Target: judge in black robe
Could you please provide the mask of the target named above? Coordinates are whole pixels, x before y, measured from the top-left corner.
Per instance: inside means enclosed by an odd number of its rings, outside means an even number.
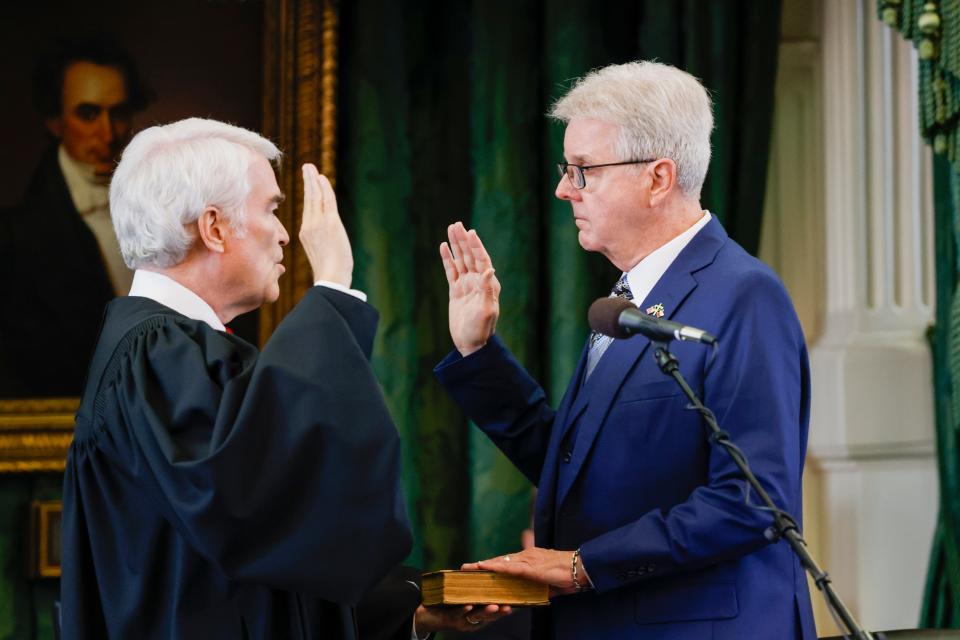
[[[147,275],[171,281],[169,286],[216,315],[209,321],[186,316],[154,299],[133,295],[110,302],[91,366],[68,458],[64,490],[61,591],[64,638],[324,638],[352,640],[358,636],[353,604],[410,551],[411,537],[400,486],[400,442],[368,362],[377,320],[376,310],[350,293],[325,286],[314,286],[280,324],[262,351],[212,325],[277,295],[278,260],[288,236],[272,213],[281,195],[262,148],[270,143],[221,123],[192,120],[140,133],[124,154],[149,158],[150,166],[118,166],[114,187],[132,182],[126,171],[157,172],[168,148],[187,156],[210,139],[236,145],[238,154],[252,153],[247,176],[250,186],[243,227],[238,230],[218,204],[210,204],[187,226],[198,236],[183,262]],[[310,165],[305,170],[304,228],[301,232],[316,278],[348,289],[352,260],[329,186]],[[185,184],[161,184],[164,195],[194,189],[193,180],[220,180],[224,171],[176,173],[169,180],[183,179]],[[124,193],[110,193],[115,225],[140,210],[124,212]],[[127,232],[149,234],[152,222],[139,215]],[[163,144],[143,152],[151,137]],[[154,212],[163,215],[180,213],[165,206]],[[118,232],[125,258],[128,238]]]

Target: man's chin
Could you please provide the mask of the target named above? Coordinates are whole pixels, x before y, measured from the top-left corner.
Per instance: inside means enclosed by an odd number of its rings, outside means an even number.
[[[578,242],[582,249],[589,252],[594,252],[598,250],[592,238],[587,234],[583,231],[578,232]]]
[[[111,176],[116,166],[116,162],[112,160],[110,161],[100,161],[92,163],[96,175],[103,176]]]
[[[269,288],[264,297],[262,304],[267,304],[276,302],[279,298],[280,292],[278,283],[275,284]]]

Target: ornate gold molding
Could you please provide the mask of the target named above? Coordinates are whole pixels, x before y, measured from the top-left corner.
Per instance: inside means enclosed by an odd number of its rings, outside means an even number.
[[[61,576],[60,533],[62,510],[62,501],[55,501],[34,501],[31,505],[30,523],[27,541],[28,545],[28,559],[27,576],[34,578],[57,578]]]
[[[71,443],[74,423],[74,415],[79,405],[79,398],[52,398],[46,399],[26,399],[0,400],[0,473],[47,472],[60,472],[64,470],[67,451]]]
[[[285,152],[278,182],[286,198],[277,213],[292,238],[285,257],[286,274],[280,281],[280,296],[276,302],[260,309],[260,342],[264,343],[277,325],[313,283],[312,272],[298,239],[302,201],[301,164],[308,162],[315,163],[323,174],[335,183],[336,130],[337,45],[339,22],[338,2],[334,0],[266,0],[265,5],[264,77],[264,134],[273,140]]]

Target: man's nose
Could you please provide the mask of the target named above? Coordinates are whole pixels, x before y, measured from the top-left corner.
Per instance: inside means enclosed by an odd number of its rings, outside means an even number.
[[[287,246],[289,242],[289,236],[287,231],[284,225],[277,218],[277,223],[280,227],[280,235],[279,242],[281,246]]]
[[[566,175],[560,177],[560,178],[555,191],[555,195],[558,199],[565,200],[575,200],[579,199],[579,190],[575,189]]]
[[[96,120],[97,130],[98,135],[102,141],[109,143],[115,139],[116,135],[115,126],[116,128],[116,122],[110,115],[108,109],[103,109]]]

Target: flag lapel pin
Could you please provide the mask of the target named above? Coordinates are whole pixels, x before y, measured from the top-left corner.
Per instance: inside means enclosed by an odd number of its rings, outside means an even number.
[[[646,311],[647,314],[657,318],[661,318],[665,315],[665,311],[662,303],[658,303],[654,305],[647,308]]]

